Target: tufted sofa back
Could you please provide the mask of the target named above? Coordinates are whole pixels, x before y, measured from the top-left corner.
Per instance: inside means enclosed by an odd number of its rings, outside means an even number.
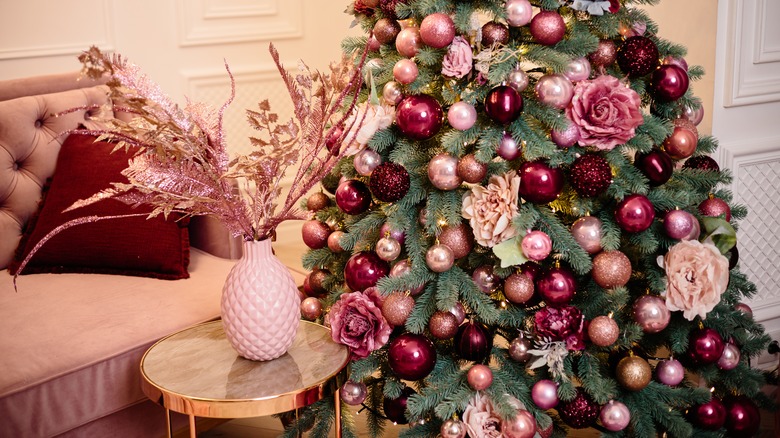
[[[66,136],[64,132],[77,128],[80,124],[91,127],[90,119],[106,109],[100,108],[93,110],[82,109],[59,117],[54,115],[73,108],[100,106],[108,103],[108,87],[87,82],[74,82],[75,86],[83,85],[87,87],[56,93],[19,97],[0,102],[0,268],[6,267],[10,261],[21,237],[24,225],[37,209],[46,180],[52,176],[60,146]],[[6,89],[6,95],[13,95],[5,85],[19,84],[19,80],[0,84],[0,89]]]

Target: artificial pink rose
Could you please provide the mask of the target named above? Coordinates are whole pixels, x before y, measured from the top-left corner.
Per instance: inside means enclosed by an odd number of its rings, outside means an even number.
[[[685,318],[692,321],[697,315],[705,320],[707,314],[720,302],[721,295],[725,292],[729,281],[729,262],[714,245],[693,240],[687,240],[678,243],[671,247],[663,259],[663,265],[667,275],[666,306],[672,311],[682,311]]]
[[[474,397],[470,400],[462,415],[462,419],[466,426],[469,438],[495,438],[502,437],[501,428],[501,419],[498,413],[496,413],[489,398],[478,391]]]
[[[511,171],[506,174],[491,177],[486,187],[476,185],[464,195],[462,205],[462,217],[469,220],[476,241],[481,245],[491,247],[517,235],[517,231],[512,225],[512,220],[518,213],[519,190],[520,178],[515,171]]]
[[[546,307],[538,311],[535,315],[535,327],[537,334],[541,337],[548,338],[553,341],[561,341],[566,342],[567,350],[580,350],[584,349],[584,318],[580,310],[573,306],[566,305],[559,307]]]
[[[607,75],[603,75],[591,80],[579,81],[575,87],[574,94],[570,106],[566,108],[566,115],[578,128],[580,136],[578,143],[583,146],[593,146],[600,150],[611,150],[617,145],[625,143],[635,136],[635,129],[643,123],[643,116],[641,110],[641,99],[636,92],[620,82],[617,78]]]
[[[472,69],[473,57],[472,48],[466,39],[461,36],[456,36],[450,45],[447,53],[444,57],[442,63],[442,75],[450,77],[461,78],[470,73]]]
[[[368,288],[362,292],[354,292],[342,294],[339,300],[334,303],[329,314],[332,338],[335,342],[346,345],[350,350],[354,358],[365,358],[373,351],[380,348],[387,343],[392,328],[383,316],[381,310],[383,298],[375,288]]]

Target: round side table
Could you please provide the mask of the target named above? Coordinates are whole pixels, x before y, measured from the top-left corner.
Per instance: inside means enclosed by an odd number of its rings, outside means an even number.
[[[214,321],[195,326],[165,337],[148,349],[141,360],[142,388],[147,397],[165,407],[167,415],[168,437],[172,437],[171,411],[189,415],[190,437],[196,438],[195,417],[224,418],[240,418],[264,416],[300,409],[328,396],[335,396],[336,436],[341,437],[339,396],[338,389],[347,380],[348,348],[332,341],[329,328],[302,320],[293,344],[285,355],[270,361],[251,361],[238,356],[226,339],[221,321]]]

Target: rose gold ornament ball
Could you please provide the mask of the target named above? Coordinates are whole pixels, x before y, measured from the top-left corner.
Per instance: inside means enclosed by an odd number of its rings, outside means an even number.
[[[436,311],[431,317],[428,324],[429,329],[433,337],[443,340],[450,339],[456,335],[458,328],[458,317],[449,311]]]
[[[321,316],[322,312],[322,305],[319,299],[313,297],[309,297],[304,299],[301,303],[301,314],[305,319],[310,320],[314,320]]]
[[[487,174],[487,165],[476,160],[476,157],[472,154],[468,154],[458,159],[457,169],[457,173],[463,181],[470,183],[478,183],[482,181]]]
[[[456,260],[466,256],[472,251],[474,242],[473,234],[469,226],[464,223],[452,226],[448,225],[443,227],[441,232],[439,235],[439,242],[449,247],[452,251]]]
[[[488,366],[481,364],[475,364],[467,373],[467,381],[472,389],[478,391],[486,389],[492,384],[493,378],[493,374],[491,370]]]
[[[380,43],[387,44],[394,41],[401,30],[401,26],[396,20],[388,18],[380,18],[375,24],[373,30],[373,34]]]
[[[601,40],[598,45],[597,50],[587,56],[593,67],[606,66],[610,65],[615,62],[617,54],[617,48],[615,44],[612,40]]]
[[[335,253],[339,253],[344,251],[340,244],[340,239],[346,234],[342,231],[338,230],[332,232],[328,237],[327,241],[327,245],[330,250]]]
[[[381,309],[383,315],[389,324],[393,326],[400,326],[404,325],[414,306],[414,299],[409,295],[403,292],[395,291],[385,298]]]
[[[592,319],[588,327],[588,335],[591,341],[597,346],[606,347],[615,343],[620,335],[619,327],[613,319],[607,316],[602,315]]]
[[[533,415],[527,410],[522,409],[517,411],[515,417],[503,421],[501,425],[501,431],[504,438],[531,438],[536,434],[537,425]]]
[[[636,356],[627,356],[618,363],[616,370],[616,377],[620,385],[631,391],[639,391],[645,388],[649,383],[652,377],[652,370],[647,361],[640,357]]]
[[[314,193],[307,199],[306,206],[309,211],[318,211],[331,205],[331,200],[325,193],[319,192]]]
[[[605,251],[598,254],[593,260],[593,268],[591,274],[597,284],[606,289],[624,286],[629,281],[632,270],[631,264],[627,256],[619,251],[616,250],[612,251]]]
[[[514,273],[505,279],[504,284],[504,294],[508,301],[514,304],[523,304],[532,298],[534,294],[534,284],[530,277],[522,273]]]
[[[456,32],[455,25],[452,19],[449,15],[442,13],[433,13],[424,18],[420,26],[420,33],[423,43],[434,48],[443,48],[449,45],[454,39]]]

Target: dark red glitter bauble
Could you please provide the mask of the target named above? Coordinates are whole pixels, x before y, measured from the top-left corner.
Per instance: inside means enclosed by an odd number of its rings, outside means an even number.
[[[391,162],[384,162],[375,168],[371,175],[369,186],[372,194],[379,200],[385,202],[394,202],[404,198],[410,187],[410,177],[407,171],[402,165]]]
[[[652,72],[659,65],[659,52],[655,43],[647,37],[639,36],[634,36],[627,39],[618,50],[617,57],[617,61],[622,71],[632,77],[638,77],[646,75]]]
[[[505,45],[509,42],[509,30],[507,26],[501,23],[495,21],[491,21],[482,26],[482,45],[485,47],[489,47],[494,44]]]
[[[612,182],[612,173],[609,164],[605,158],[598,154],[592,153],[588,153],[577,158],[570,167],[570,183],[575,190],[580,196],[588,198],[594,197],[605,192]]]
[[[396,6],[399,4],[407,4],[407,0],[380,0],[380,8],[385,16],[394,19],[398,19],[396,12]]]
[[[708,156],[704,155],[690,157],[683,165],[683,168],[690,169],[696,169],[710,171],[720,171],[719,165],[715,160]]]
[[[585,391],[582,387],[578,387],[576,397],[569,401],[563,401],[558,404],[557,408],[559,415],[564,422],[572,428],[579,429],[590,427],[595,423],[600,413],[600,407]]]

